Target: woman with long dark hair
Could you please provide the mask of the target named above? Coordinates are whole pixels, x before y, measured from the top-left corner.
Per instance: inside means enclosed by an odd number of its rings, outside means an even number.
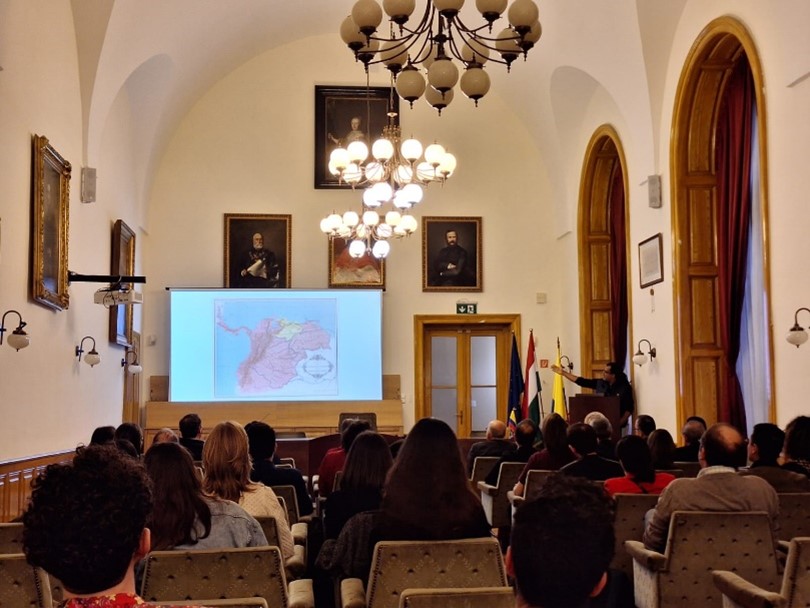
[[[330,494],[324,506],[324,538],[336,538],[346,522],[357,513],[379,509],[386,477],[393,462],[389,447],[384,439],[374,431],[364,431],[357,436],[347,454],[339,489]]]
[[[246,432],[240,423],[228,421],[218,423],[207,437],[203,450],[203,465],[205,472],[203,488],[207,495],[236,502],[253,517],[271,516],[276,519],[281,551],[284,559],[292,558],[294,545],[286,513],[272,489],[260,483],[251,483],[250,476],[252,468]]]
[[[568,445],[567,432],[568,424],[558,413],[550,413],[543,419],[541,430],[544,448],[532,455],[524,468],[514,489],[515,495],[522,496],[525,488],[525,483],[527,475],[530,470],[558,470],[576,459]]]
[[[651,454],[653,468],[657,470],[671,470],[675,468],[674,461],[675,450],[676,448],[672,435],[665,429],[655,429],[649,436],[647,441]]]
[[[153,493],[154,507],[147,525],[151,532],[152,550],[234,548],[267,545],[267,540],[258,522],[240,507],[232,502],[204,496],[201,484],[189,452],[177,443],[159,443],[152,446],[145,455],[144,464],[153,483]]]
[[[660,494],[667,485],[675,479],[672,474],[660,472],[656,472],[653,466],[650,450],[647,442],[641,436],[629,435],[622,438],[618,443],[616,449],[617,454],[626,476],[607,479],[604,484],[605,491],[612,496],[619,493],[646,494]]]

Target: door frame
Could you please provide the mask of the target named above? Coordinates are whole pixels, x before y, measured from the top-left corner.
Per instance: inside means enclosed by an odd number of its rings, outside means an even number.
[[[452,326],[468,326],[472,329],[491,328],[495,330],[509,329],[516,338],[519,352],[521,347],[520,314],[483,314],[467,315],[449,314],[447,315],[414,315],[414,376],[415,422],[427,416],[426,408],[428,387],[426,386],[425,359],[426,336],[429,331],[436,329],[445,329]],[[497,371],[498,392],[497,397],[497,408],[498,418],[505,420],[508,389],[509,366],[505,365]],[[508,362],[511,356],[511,340],[505,352],[498,353],[499,359]]]

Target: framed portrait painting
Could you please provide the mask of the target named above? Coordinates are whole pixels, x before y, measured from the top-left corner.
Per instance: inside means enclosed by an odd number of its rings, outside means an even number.
[[[289,288],[291,279],[291,215],[245,214],[224,214],[224,287],[237,288]]]
[[[123,220],[119,219],[114,224],[112,234],[112,241],[111,276],[133,276],[135,269],[135,233]],[[133,305],[115,305],[110,307],[109,332],[109,342],[127,347],[132,346],[133,316]],[[129,284],[129,289],[133,288],[134,284]]]
[[[32,224],[32,253],[31,258],[32,296],[35,301],[52,309],[61,310],[67,309],[69,305],[68,282],[68,253],[69,183],[71,175],[71,165],[50,144],[46,137],[34,135],[32,139],[33,149]]]
[[[481,235],[482,217],[423,217],[423,292],[482,292],[482,240]]]
[[[640,285],[641,289],[663,282],[663,256],[662,235],[659,233],[639,243],[639,261]]]
[[[384,128],[388,123],[389,104],[393,102],[393,111],[399,113],[399,96],[391,93],[390,87],[359,87],[315,86],[315,131],[314,188],[320,189],[351,188],[349,184],[339,182],[338,178],[330,173],[328,169],[329,158],[333,149],[340,146],[345,147],[354,141],[363,141],[370,148],[373,141],[380,137]],[[398,117],[394,117],[395,123],[398,124]]]
[[[350,256],[348,242],[341,238],[333,238],[329,243],[329,287],[348,288],[385,288],[385,260],[375,258],[368,250],[361,258],[354,258]]]

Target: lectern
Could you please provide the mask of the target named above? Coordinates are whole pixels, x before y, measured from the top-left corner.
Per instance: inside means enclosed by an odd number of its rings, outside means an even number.
[[[620,419],[620,400],[618,396],[601,396],[590,394],[578,394],[570,397],[568,402],[569,420],[569,424],[582,422],[587,414],[594,411],[598,411],[605,415],[610,422],[613,430],[612,439],[616,442],[621,438]]]

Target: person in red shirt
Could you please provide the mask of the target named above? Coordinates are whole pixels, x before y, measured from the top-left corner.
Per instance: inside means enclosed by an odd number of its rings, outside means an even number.
[[[318,474],[319,478],[318,485],[319,496],[324,497],[328,497],[334,489],[334,482],[337,472],[343,469],[348,452],[355,438],[362,432],[371,429],[369,422],[364,420],[347,420],[343,422],[346,426],[341,429],[341,446],[337,448],[333,448],[327,451],[319,467]]]
[[[605,491],[612,496],[619,493],[646,494],[659,495],[667,485],[675,479],[672,474],[654,471],[650,450],[647,443],[641,436],[629,435],[622,438],[618,443],[616,449],[617,454],[626,476],[607,479],[604,484]]]

